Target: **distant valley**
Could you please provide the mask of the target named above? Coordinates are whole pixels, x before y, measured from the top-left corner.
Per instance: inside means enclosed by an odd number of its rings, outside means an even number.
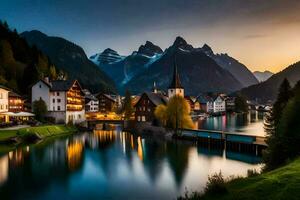
[[[240,92],[244,95],[250,100],[253,100],[264,103],[269,100],[275,100],[277,96],[279,87],[285,78],[287,78],[291,85],[292,86],[294,86],[300,79],[300,62],[291,65],[286,68],[280,72],[277,73],[273,75],[268,79],[265,81],[242,89]]]
[[[270,78],[274,73],[273,73],[269,71],[259,72],[261,71],[257,71],[253,72],[253,73],[255,77],[256,77],[259,82],[263,82]]]

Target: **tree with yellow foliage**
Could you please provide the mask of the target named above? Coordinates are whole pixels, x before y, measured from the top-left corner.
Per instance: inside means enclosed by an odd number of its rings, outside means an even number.
[[[156,108],[155,113],[156,118],[161,122],[163,126],[174,129],[177,131],[179,129],[189,128],[193,128],[194,126],[190,114],[190,107],[188,103],[183,97],[179,96],[175,96],[171,98],[170,99],[166,106],[164,105],[160,105]]]

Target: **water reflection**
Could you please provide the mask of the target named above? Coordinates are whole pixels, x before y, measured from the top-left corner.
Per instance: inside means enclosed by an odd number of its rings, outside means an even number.
[[[222,149],[216,149],[209,147],[202,147],[193,143],[184,141],[165,141],[137,136],[123,131],[119,129],[112,131],[95,131],[91,133],[84,133],[52,141],[42,145],[17,149],[0,158],[0,192],[1,198],[17,198],[52,199],[56,197],[78,199],[83,196],[88,199],[111,198],[119,199],[123,197],[136,199],[145,198],[174,198],[178,195],[183,193],[186,187],[196,190],[203,188],[209,174],[222,170],[225,176],[246,174],[247,169],[260,167],[253,157],[226,152]]]
[[[9,160],[7,155],[0,157],[0,186],[4,183],[5,183],[8,177],[9,164]]]
[[[72,171],[79,168],[82,162],[83,146],[82,142],[80,141],[76,141],[74,142],[70,142],[72,143],[68,144],[67,151],[67,161],[69,169]]]
[[[249,135],[254,135],[265,136],[265,132],[263,127],[264,113],[262,112],[255,111],[251,111],[246,114],[239,114],[233,113],[221,116],[210,117],[206,119],[202,120],[195,121],[195,124],[198,129],[217,130],[232,132],[236,132],[243,133]]]

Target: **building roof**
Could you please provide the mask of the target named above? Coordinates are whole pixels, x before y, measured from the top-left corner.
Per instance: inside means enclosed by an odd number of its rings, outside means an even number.
[[[153,104],[157,106],[161,104],[166,104],[168,102],[168,98],[165,96],[161,94],[157,93],[150,92],[146,92],[141,95],[146,95]],[[139,102],[141,98],[140,98],[136,104],[135,103],[135,107]]]
[[[225,97],[221,95],[219,95],[215,97],[214,101],[215,101],[219,98],[223,101],[225,101]]]
[[[10,91],[12,90],[7,87],[2,85],[1,86],[0,84],[0,88],[8,91]]]
[[[88,94],[90,95],[85,95],[85,99],[89,101],[91,100],[95,101],[99,101],[98,100],[94,95]]]
[[[18,94],[12,91],[9,92],[9,97],[15,97],[20,98],[22,97]]]
[[[96,97],[100,96],[98,95],[103,95],[104,96],[110,100],[116,102],[117,100],[111,96],[111,95],[100,92],[100,93],[95,94]]]
[[[200,95],[198,96],[196,101],[197,101],[202,104],[204,104],[208,102],[212,102],[213,100],[214,99],[209,96],[204,95]]]
[[[182,85],[181,84],[180,79],[177,69],[176,57],[174,60],[174,68],[172,81],[169,87],[170,88],[179,88],[183,89]]]
[[[51,86],[50,90],[53,91],[68,91],[73,85],[75,81],[76,80],[54,80],[56,81],[51,81]]]

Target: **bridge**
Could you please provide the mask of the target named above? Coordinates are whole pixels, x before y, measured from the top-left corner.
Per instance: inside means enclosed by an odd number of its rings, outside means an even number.
[[[183,129],[182,132],[182,137],[199,141],[206,145],[209,144],[216,144],[221,145],[228,149],[233,149],[239,151],[244,151],[242,150],[253,152],[257,155],[262,153],[262,150],[266,148],[267,146],[266,141],[266,137],[261,136],[249,135],[242,134],[238,133],[234,133],[221,131],[210,130],[198,129],[200,130],[187,129]]]
[[[96,128],[98,124],[122,124],[122,125],[124,124],[124,120],[107,119],[106,119],[90,119],[86,120],[86,121],[89,128]]]

